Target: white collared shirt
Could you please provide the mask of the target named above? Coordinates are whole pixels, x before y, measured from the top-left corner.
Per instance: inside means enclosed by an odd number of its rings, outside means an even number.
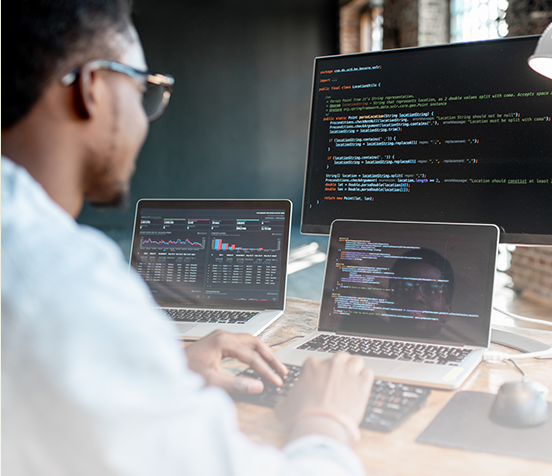
[[[142,475],[159,476],[184,475],[198,476],[251,475],[364,475],[360,462],[350,449],[328,438],[314,435],[296,440],[282,450],[253,443],[239,431],[233,402],[225,392],[216,388],[205,388],[203,378],[187,368],[185,356],[176,339],[171,323],[154,309],[145,284],[129,267],[118,246],[97,230],[79,224],[48,197],[39,184],[22,168],[2,157],[2,225],[2,469],[5,475],[78,476]]]

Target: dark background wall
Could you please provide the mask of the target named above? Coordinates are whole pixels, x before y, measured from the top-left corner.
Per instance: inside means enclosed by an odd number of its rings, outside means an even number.
[[[299,221],[306,152],[313,60],[316,55],[337,54],[338,5],[336,0],[196,0],[134,0],[135,23],[143,43],[150,69],[175,75],[176,83],[170,105],[163,117],[151,125],[149,136],[139,157],[128,209],[99,211],[86,205],[78,221],[98,227],[118,239],[130,237],[136,200],[143,197],[182,198],[290,198],[295,206],[295,223]]]
[[[404,48],[417,46],[419,25],[418,22],[418,0],[386,0],[384,14],[383,49]]]

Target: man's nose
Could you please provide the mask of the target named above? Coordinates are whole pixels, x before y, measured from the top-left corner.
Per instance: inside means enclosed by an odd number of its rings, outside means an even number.
[[[416,302],[425,302],[426,300],[422,293],[421,287],[419,285],[415,290],[412,297],[412,300]]]

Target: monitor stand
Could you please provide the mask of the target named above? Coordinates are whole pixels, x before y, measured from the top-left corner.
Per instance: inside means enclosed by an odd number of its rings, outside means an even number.
[[[525,353],[536,352],[546,350],[550,348],[550,346],[546,344],[531,338],[519,335],[514,333],[493,328],[491,332],[491,342],[493,343],[502,345]]]

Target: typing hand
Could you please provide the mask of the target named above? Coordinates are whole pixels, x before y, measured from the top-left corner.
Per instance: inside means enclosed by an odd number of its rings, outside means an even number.
[[[206,384],[210,386],[218,386],[231,393],[260,393],[263,389],[263,384],[260,380],[244,377],[236,377],[221,372],[221,360],[227,357],[233,357],[250,366],[260,375],[279,387],[284,383],[276,372],[282,375],[287,374],[287,369],[276,357],[270,348],[259,339],[248,334],[237,334],[220,331],[215,331],[192,344],[188,345],[185,349],[190,369],[202,375],[206,380]]]
[[[276,411],[280,419],[286,424],[290,426],[290,440],[311,433],[321,433],[342,440],[350,442],[349,436],[354,436],[363,417],[365,412],[373,382],[373,372],[365,367],[362,358],[341,352],[331,358],[323,361],[312,359],[307,360],[303,365],[300,377]],[[345,427],[345,438],[343,431]]]

